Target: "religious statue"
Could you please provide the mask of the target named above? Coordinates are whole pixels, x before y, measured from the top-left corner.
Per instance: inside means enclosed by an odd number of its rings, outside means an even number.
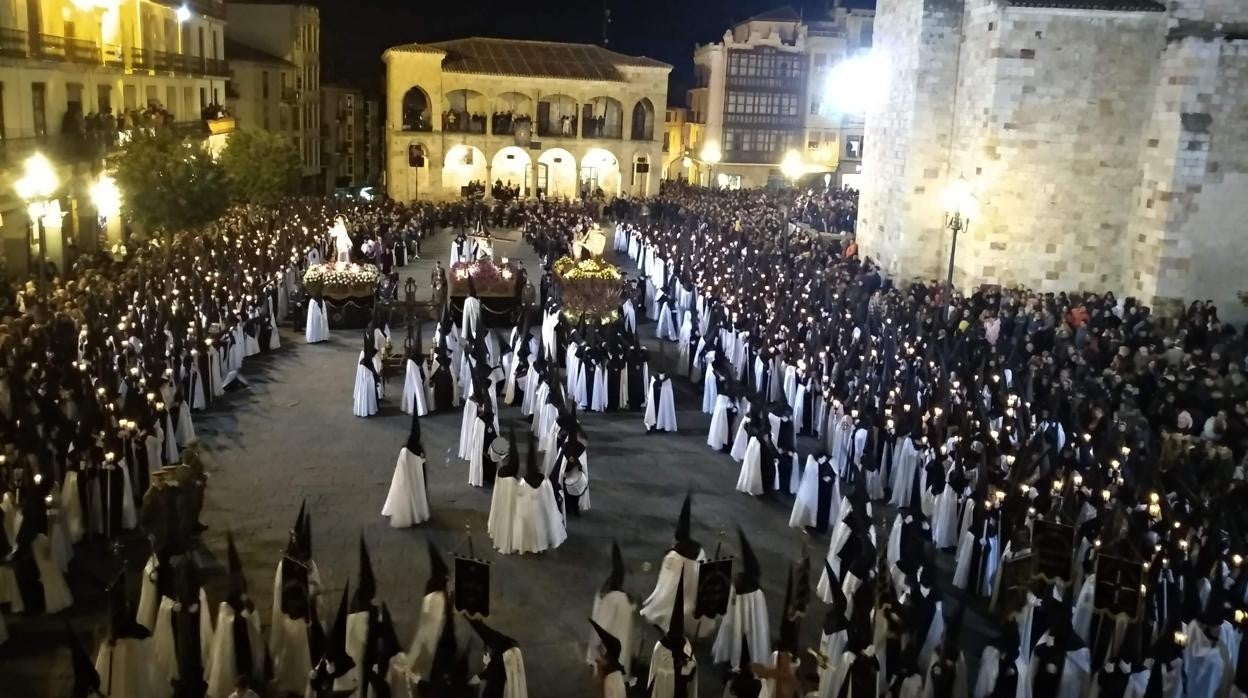
[[[340,263],[349,263],[351,251],[353,245],[346,227],[344,216],[336,216],[334,225],[330,230],[330,235],[334,243],[336,256],[336,261]]]

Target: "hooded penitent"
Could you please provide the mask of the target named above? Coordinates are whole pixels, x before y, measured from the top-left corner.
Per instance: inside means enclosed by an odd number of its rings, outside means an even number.
[[[702,550],[702,546],[691,538],[691,494],[687,493],[682,505],[676,528],[674,550],[683,557],[692,560],[696,560]]]
[[[421,435],[420,416],[414,411],[413,411],[409,433],[405,446],[410,453],[424,457],[424,450]]]
[[[591,618],[589,621],[596,633],[602,646],[601,652],[607,672],[622,671],[623,667],[621,661],[622,647],[619,639],[606,630]]]

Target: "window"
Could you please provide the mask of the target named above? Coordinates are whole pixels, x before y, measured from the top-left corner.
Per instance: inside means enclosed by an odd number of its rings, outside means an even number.
[[[199,105],[201,110],[207,106],[207,89],[203,87],[200,87],[199,92]]]
[[[176,86],[167,86],[166,91],[166,99],[165,108],[174,114],[176,120],[180,115],[177,103],[177,90]]]
[[[100,113],[111,112],[111,85],[105,84],[101,84],[97,86],[97,108]],[[0,89],[1,94],[3,89]]]
[[[34,132],[37,137],[45,137],[47,133],[46,92],[46,83],[40,82],[34,82],[31,86],[34,127]]]
[[[813,53],[812,63],[815,69],[819,69],[825,66],[827,58],[825,54],[821,53]]]
[[[205,58],[208,54],[205,45],[205,36],[203,27],[201,25],[198,29],[198,40],[197,44],[199,52],[198,55]]]
[[[270,96],[270,75],[268,71],[262,71],[261,76],[261,86],[262,98],[267,100]]]

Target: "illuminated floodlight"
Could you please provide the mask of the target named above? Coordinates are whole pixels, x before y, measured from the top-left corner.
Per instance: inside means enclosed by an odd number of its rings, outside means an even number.
[[[881,103],[886,93],[888,81],[887,61],[880,51],[873,50],[853,56],[841,61],[831,68],[825,82],[822,109],[826,114],[842,114],[861,115]]]

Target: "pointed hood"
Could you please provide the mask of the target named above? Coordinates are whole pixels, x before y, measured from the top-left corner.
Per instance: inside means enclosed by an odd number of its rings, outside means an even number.
[[[446,592],[449,588],[449,570],[436,546],[431,540],[427,540],[427,547],[430,566],[430,575],[425,588],[425,595],[436,592]]]
[[[109,589],[110,632],[109,637],[114,640],[125,639],[144,639],[150,637],[150,631],[135,620],[135,612],[128,600],[124,581],[124,577],[119,577]]]
[[[453,696],[468,695],[463,691],[467,680],[467,669],[461,662],[461,657],[455,634],[455,623],[449,602],[445,607],[442,630],[436,645],[430,673],[420,685],[421,691],[418,695],[443,696]]]
[[[535,436],[530,432],[528,439],[528,452],[526,458],[526,466],[524,475],[524,479],[532,489],[538,489],[545,478],[545,476],[538,464],[537,459],[538,446]]]
[[[246,582],[241,561],[231,532],[227,532],[227,566],[229,578],[229,584],[227,594],[227,601],[234,609],[236,613],[241,613],[248,604]]]
[[[424,456],[424,449],[421,436],[420,416],[417,410],[413,409],[409,431],[405,446],[409,452],[415,455]]]
[[[611,559],[611,572],[601,589],[601,593],[604,594],[614,591],[623,591],[624,580],[625,576],[625,568],[618,542],[613,540],[612,544]]]
[[[513,478],[518,477],[519,469],[519,458],[514,426],[510,428],[508,435],[508,452],[505,463],[498,468],[496,475],[497,478]]]
[[[738,526],[738,534],[741,547],[742,563],[742,569],[738,574],[734,584],[737,596],[741,596],[759,590],[761,583],[761,571],[759,563],[742,529]]]
[[[793,612],[799,618],[803,617],[809,608],[812,592],[810,578],[810,568],[811,564],[809,548],[803,545],[802,554],[797,566],[793,604]]]
[[[327,659],[332,664],[331,677],[336,678],[345,674],[354,666],[354,662],[347,653],[346,648],[347,619],[348,613],[349,584],[344,587],[332,627],[329,634],[326,648],[322,659]]]
[[[288,543],[285,555],[293,559],[299,560],[303,559],[300,548],[303,530],[303,524],[306,508],[306,499],[301,502],[300,508],[293,526],[290,531]]]
[[[741,651],[739,661],[739,667],[736,674],[730,681],[731,692],[734,698],[758,698],[762,689],[762,683],[754,674],[752,670],[752,657],[748,642],[748,634],[743,633],[741,643]]]
[[[376,594],[376,585],[374,573],[368,549],[364,538],[361,534],[359,542],[359,561],[358,584],[350,605],[350,612],[355,613],[369,611]]]
[[[509,649],[519,646],[517,642],[512,638],[492,628],[479,619],[470,618],[469,621],[474,630],[481,639],[491,655],[498,658]]]
[[[101,685],[101,679],[92,662],[87,655],[78,639],[67,622],[66,630],[67,640],[70,647],[74,680],[71,694],[72,698],[87,698],[98,695]]]
[[[468,298],[478,298],[477,289],[474,280],[471,274],[469,274],[466,279],[467,293]]]
[[[680,555],[691,560],[696,560],[702,550],[701,545],[691,538],[691,493],[687,492],[682,505],[675,532],[675,544],[672,548]]]
[[[610,671],[622,670],[623,666],[620,660],[622,651],[622,646],[620,640],[593,620],[591,617],[589,621],[596,633],[599,640],[602,644],[603,654],[606,663]]]
[[[659,640],[662,645],[672,652],[674,658],[684,656],[685,639],[684,634],[684,581],[682,575],[675,592],[674,601],[667,631]]]
[[[798,657],[798,646],[799,620],[793,611],[793,595],[794,583],[792,566],[790,566],[786,586],[786,592],[782,608],[782,614],[778,639],[775,646],[777,651],[786,652],[793,657]]]

